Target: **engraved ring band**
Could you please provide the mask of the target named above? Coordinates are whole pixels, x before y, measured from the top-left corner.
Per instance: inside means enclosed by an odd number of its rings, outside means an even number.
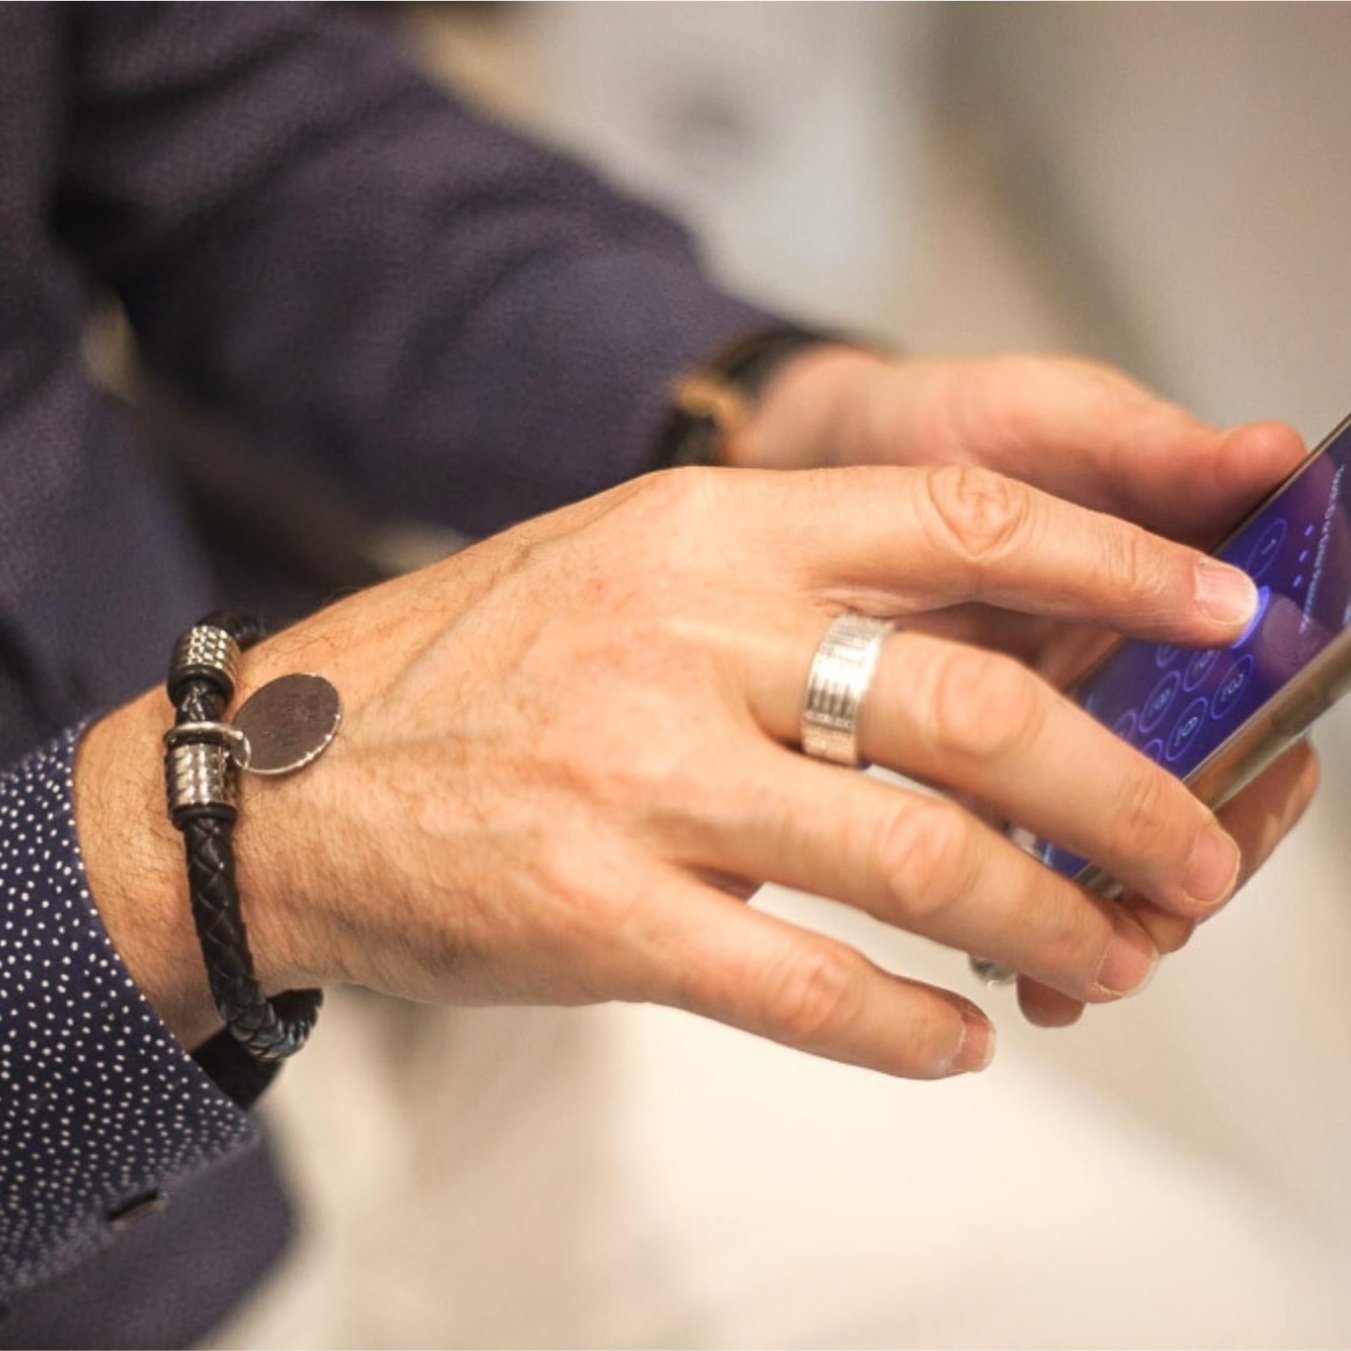
[[[816,649],[809,672],[806,695],[799,728],[800,748],[811,757],[859,769],[865,764],[858,751],[857,727],[863,703],[875,673],[882,643],[894,627],[890,622],[848,611],[832,621]]]

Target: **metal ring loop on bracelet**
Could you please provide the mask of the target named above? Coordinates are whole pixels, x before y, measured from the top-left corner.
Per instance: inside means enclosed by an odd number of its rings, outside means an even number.
[[[864,699],[874,675],[882,643],[895,626],[888,621],[856,613],[845,613],[833,620],[815,651],[808,678],[806,697],[799,729],[801,748],[808,756],[851,767],[862,767],[857,741],[857,727]]]
[[[175,724],[164,733],[163,740],[166,749],[171,749],[185,742],[203,742],[225,746],[230,749],[233,760],[242,769],[248,768],[251,752],[249,740],[245,732],[232,724],[220,721],[194,721]]]

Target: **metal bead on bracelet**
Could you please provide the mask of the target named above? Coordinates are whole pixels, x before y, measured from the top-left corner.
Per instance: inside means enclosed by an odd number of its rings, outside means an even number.
[[[222,613],[210,616],[183,634],[174,647],[166,688],[176,711],[175,723],[164,736],[168,815],[185,840],[192,910],[214,1002],[236,1046],[252,1060],[270,1066],[299,1050],[312,1030],[322,999],[321,990],[290,991],[268,999],[257,980],[236,884],[232,837],[239,809],[239,774],[282,775],[301,769],[320,756],[336,736],[342,718],[338,692],[323,676],[307,673],[287,674],[257,689],[228,722],[223,716],[236,691],[242,651],[263,636],[261,625],[246,616]]]

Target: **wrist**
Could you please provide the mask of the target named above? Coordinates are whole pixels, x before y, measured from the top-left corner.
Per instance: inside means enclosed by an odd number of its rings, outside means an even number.
[[[160,736],[167,722],[152,696],[143,696],[90,727],[77,750],[73,779],[75,822],[92,902],[129,974],[171,1031],[187,1047],[197,1046],[222,1026],[212,1002],[188,904],[187,884],[181,842],[165,815]]]
[[[875,352],[842,344],[824,344],[792,355],[766,382],[750,419],[728,440],[724,460],[733,467],[791,469],[866,462],[871,457],[866,435],[868,424],[866,409],[870,387],[893,363]]]
[[[154,689],[90,727],[77,750],[73,780],[76,827],[92,902],[129,974],[175,1037],[188,1049],[200,1045],[223,1026],[210,993],[202,953],[192,916],[183,840],[168,819],[165,799],[162,736],[173,720],[171,710],[161,691]],[[302,984],[288,924],[274,902],[275,857],[287,853],[287,842],[277,837],[281,823],[264,803],[248,802],[243,808],[236,846],[236,869],[258,977],[269,995]],[[244,814],[264,818],[244,824]]]

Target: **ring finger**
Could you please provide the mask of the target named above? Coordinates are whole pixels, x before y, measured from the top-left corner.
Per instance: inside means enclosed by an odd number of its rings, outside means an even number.
[[[918,779],[974,798],[1008,819],[1092,861],[1161,908],[1191,919],[1210,912],[1232,892],[1240,861],[1237,847],[1211,814],[1176,778],[1122,741],[1024,666],[1006,656],[916,633],[899,632],[885,639],[858,721],[858,746],[868,759]],[[781,657],[752,680],[752,707],[768,731],[781,741],[794,741],[806,678],[784,680],[784,669],[806,671],[816,636],[805,624],[800,643],[807,656]]]
[[[1319,779],[1317,756],[1308,742],[1301,742],[1287,750],[1255,780],[1217,811],[1219,820],[1241,846],[1243,859],[1238,886],[1242,886],[1261,868],[1283,838],[1294,828],[1312,801]],[[1019,1004],[1030,1021],[1042,1026],[1066,1026],[1076,1021],[1082,1013],[1084,1005],[1030,978],[1019,980]],[[1140,898],[1127,895],[1121,903],[1129,909],[1165,955],[1178,950],[1189,940],[1196,922],[1161,912]]]
[[[691,823],[680,863],[788,886],[840,900],[894,925],[964,951],[972,951],[1026,973],[1078,999],[1099,1003],[1136,991],[1152,974],[1158,952],[1146,934],[1123,908],[1091,895],[1046,867],[954,803],[917,794],[762,744],[762,750],[731,758],[716,790],[704,795],[699,819]]]

